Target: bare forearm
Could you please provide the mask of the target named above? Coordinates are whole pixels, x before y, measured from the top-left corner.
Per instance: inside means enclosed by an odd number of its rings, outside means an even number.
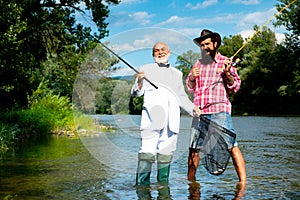
[[[190,88],[194,88],[196,84],[196,77],[192,75],[190,75],[188,79],[188,84]]]
[[[228,85],[233,85],[234,81],[234,78],[230,72],[231,71],[226,71],[225,74],[226,72],[226,76]]]

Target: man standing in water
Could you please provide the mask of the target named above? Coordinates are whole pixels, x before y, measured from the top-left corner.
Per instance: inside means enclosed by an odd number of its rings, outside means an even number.
[[[209,30],[204,29],[201,33],[200,37],[194,39],[194,41],[200,48],[202,56],[193,66],[186,80],[186,84],[190,92],[194,92],[194,104],[201,110],[201,114],[212,121],[229,130],[234,132],[231,116],[231,104],[228,95],[228,91],[237,92],[240,87],[241,81],[234,66],[232,66],[232,58],[228,58],[222,55],[218,51],[218,49],[221,44],[221,39],[220,35]],[[226,140],[240,183],[246,183],[246,170],[243,156],[235,140],[234,143],[233,148],[229,141]],[[190,145],[188,163],[188,180],[195,180],[195,176],[199,161],[199,150],[202,144]],[[195,137],[200,138],[196,133]]]
[[[169,47],[164,42],[158,42],[153,46],[152,53],[155,63],[145,65],[141,67],[131,91],[132,96],[140,96],[144,95],[144,101],[141,120],[141,139],[142,141],[141,148],[138,154],[138,164],[136,176],[136,185],[150,185],[150,176],[153,163],[157,160],[157,181],[165,183],[169,181],[170,165],[173,157],[173,153],[176,149],[178,135],[180,122],[180,106],[192,116],[194,105],[189,99],[184,89],[182,77],[182,73],[173,67],[171,67],[168,61],[171,53]],[[157,89],[147,82],[143,80],[145,77],[157,86]]]

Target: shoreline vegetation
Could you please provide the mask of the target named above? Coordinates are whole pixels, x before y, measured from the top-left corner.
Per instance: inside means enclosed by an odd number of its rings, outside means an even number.
[[[80,136],[84,136],[95,133],[113,131],[113,127],[107,126],[101,124],[91,116],[85,115],[76,110],[72,105],[69,98],[55,94],[52,90],[48,89],[45,83],[42,81],[37,90],[28,98],[29,106],[26,108],[16,108],[9,110],[0,110],[0,151],[1,153],[9,151],[13,151],[24,145],[36,143],[36,142],[51,135],[79,137]]]

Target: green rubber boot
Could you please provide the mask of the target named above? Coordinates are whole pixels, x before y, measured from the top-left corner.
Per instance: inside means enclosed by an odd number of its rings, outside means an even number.
[[[155,160],[155,155],[148,153],[139,153],[138,158],[138,166],[136,176],[136,185],[139,186],[146,185],[150,185],[150,177],[152,166],[152,164]]]
[[[170,169],[170,164],[172,160],[172,155],[169,155],[157,154],[157,170],[158,168],[157,178],[158,182],[163,183],[168,183],[169,179]]]

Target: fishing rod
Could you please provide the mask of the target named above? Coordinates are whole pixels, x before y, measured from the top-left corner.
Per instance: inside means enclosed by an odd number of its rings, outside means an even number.
[[[293,1],[284,7],[274,15],[259,28],[261,29],[258,29],[244,44],[240,47],[241,48],[237,50],[232,57],[232,58],[236,56],[251,40],[266,26],[276,17],[286,9],[296,2],[298,0],[295,0]]]
[[[140,72],[137,70],[133,67],[126,61],[122,58],[109,48],[101,42],[99,41],[98,41],[101,45],[115,56],[124,63],[130,68],[138,74]],[[155,88],[158,89],[158,87],[148,79],[145,77],[142,78],[144,79]]]

